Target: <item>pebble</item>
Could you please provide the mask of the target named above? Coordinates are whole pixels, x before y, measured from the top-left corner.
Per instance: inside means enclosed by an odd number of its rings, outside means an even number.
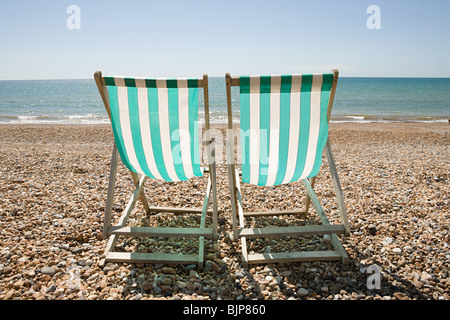
[[[403,250],[406,252],[410,253],[414,251],[414,249],[410,246],[404,246]]]
[[[297,294],[301,297],[303,297],[309,295],[309,291],[308,290],[304,288],[300,288],[297,292]]]
[[[54,291],[54,296],[57,297],[61,296],[63,295],[65,290],[63,288],[59,288]]]
[[[162,271],[164,274],[174,275],[176,274],[176,270],[174,268],[168,267],[164,267],[163,266]]]
[[[111,137],[109,126],[92,126],[80,128],[76,126],[0,126],[0,187],[2,195],[0,210],[0,300],[26,299],[45,300],[146,300],[150,299],[199,300],[294,300],[298,299],[375,300],[450,300],[448,204],[448,151],[442,147],[449,139],[448,127],[440,124],[332,124],[330,137],[349,215],[351,235],[347,238],[339,236],[350,257],[350,263],[346,266],[339,262],[309,262],[266,264],[243,266],[239,244],[230,240],[232,229],[229,205],[227,166],[223,163],[217,166],[220,218],[219,241],[205,240],[205,263],[202,271],[195,265],[164,265],[125,263],[109,263],[103,268],[99,267],[107,242],[101,236],[110,161]],[[303,190],[300,182],[265,189],[241,184],[245,210],[294,209],[303,208],[299,196]],[[183,185],[173,184],[164,185],[156,180],[147,182],[146,191],[151,205],[202,207],[205,180],[195,179]],[[301,246],[306,250],[332,249],[331,243],[323,237],[310,237],[300,240],[292,238],[248,240],[248,250],[260,253],[286,252]],[[136,247],[142,250],[195,253],[197,243],[191,239],[135,239],[117,242],[121,251]],[[151,216],[137,210],[130,215],[131,223],[152,226],[157,223],[172,227],[197,225],[200,221],[192,215],[159,214]],[[324,209],[332,222],[338,221],[339,215],[327,169],[325,165],[314,188],[323,201]],[[287,217],[248,218],[247,222],[256,227],[270,225],[283,226],[321,223],[312,209],[307,218]],[[128,202],[129,175],[123,165],[119,170],[114,211],[118,215]],[[380,289],[367,289],[370,265],[378,266],[381,273]],[[423,143],[416,142],[420,133]]]
[[[56,270],[52,267],[42,267],[40,270],[41,273],[46,275],[53,276],[56,272]]]
[[[404,293],[400,292],[397,292],[393,293],[393,296],[398,300],[410,300],[410,298]]]
[[[384,238],[382,242],[384,246],[386,246],[390,245],[393,241],[394,240],[390,237],[385,237],[387,238]]]

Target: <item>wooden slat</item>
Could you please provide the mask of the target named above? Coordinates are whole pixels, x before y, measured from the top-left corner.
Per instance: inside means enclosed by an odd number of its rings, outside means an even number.
[[[206,213],[209,203],[210,194],[211,190],[212,182],[211,176],[209,176],[208,181],[207,187],[206,191],[203,205],[202,209],[202,213],[200,223],[200,227],[203,228],[205,227],[206,219]]]
[[[101,97],[108,115],[110,120],[111,120],[111,112],[109,102],[109,96],[107,87],[105,86],[105,82],[101,71],[96,71],[94,75],[94,78],[98,88]]]
[[[346,228],[342,225],[311,225],[309,226],[303,226],[281,227],[252,228],[241,228],[239,231],[239,236],[242,237],[254,238],[267,237],[273,237],[296,236],[317,235],[344,233]]]
[[[242,262],[244,267],[247,268],[248,266],[248,254],[247,245],[247,241],[246,237],[241,237],[240,239],[241,243],[242,255]]]
[[[234,76],[230,77],[230,82],[231,86],[239,86],[240,84],[240,77],[238,76]]]
[[[308,179],[303,179],[301,181],[305,187],[308,195],[309,196],[314,207],[323,225],[329,225],[330,223],[326,215],[324,210],[321,205],[318,198],[313,189]]]
[[[127,236],[138,237],[195,237],[204,236],[208,238],[212,238],[213,232],[213,228],[179,228],[157,227],[109,227],[109,233],[115,235]]]
[[[102,85],[100,86],[104,86],[106,85],[105,81],[105,77],[102,76],[102,72],[98,71],[94,74],[95,81],[96,80],[97,82],[97,76],[98,78],[98,84]],[[204,83],[202,78],[198,78],[198,87],[200,88],[204,86]]]
[[[197,256],[197,260],[198,268],[199,270],[203,270],[204,264],[204,250],[205,238],[204,236],[200,236],[199,239],[199,253]]]
[[[327,139],[325,149],[328,162],[333,183],[336,194],[341,222],[346,228],[345,236],[349,236],[350,234],[349,224],[343,194],[341,185],[339,179],[338,174],[331,147],[329,139]]]
[[[232,113],[231,84],[231,77],[229,73],[227,73],[225,77],[226,83],[227,106],[228,124],[228,129],[230,129],[229,132],[231,135],[228,139],[232,142],[234,143],[233,130]]]
[[[112,210],[115,186],[117,170],[118,160],[118,151],[116,143],[114,142],[112,155],[111,160],[111,164],[109,180],[108,186],[106,203],[105,208],[105,213],[103,229],[103,237],[106,238],[108,237],[107,231],[111,224]]]
[[[162,212],[179,213],[202,213],[203,208],[183,208],[165,207],[149,207],[149,211],[152,212]],[[207,210],[207,213],[213,213],[213,210]]]
[[[266,211],[248,212],[244,212],[244,217],[251,216],[264,216],[283,215],[294,215],[305,216],[305,210],[292,210],[278,211],[274,210],[272,211]]]
[[[239,223],[241,228],[243,228],[245,225],[244,217],[244,213],[242,205],[242,197],[240,185],[240,181],[239,176],[237,170],[235,170],[235,174],[236,188],[237,201],[238,209]]]
[[[284,262],[307,261],[328,261],[341,260],[342,256],[338,252],[334,251],[305,251],[303,252],[272,253],[254,254],[248,255],[248,263],[251,264],[265,263],[278,262]]]
[[[232,223],[233,231],[233,239],[236,240],[238,239],[238,227],[237,223],[238,223],[237,219],[238,213],[238,205],[237,192],[235,176],[234,152],[231,140],[228,139],[225,141],[227,150],[226,151],[228,175],[229,188],[231,204]]]
[[[310,205],[311,203],[311,199],[308,193],[306,193],[305,207],[304,212],[305,210],[305,217],[309,212]],[[314,190],[314,187],[317,175],[313,177],[308,179],[309,178],[307,178],[310,183],[311,186]]]
[[[147,199],[145,195],[144,188],[140,194],[139,198],[141,201],[145,211],[148,213],[149,213],[149,207]],[[138,185],[140,178],[138,174],[136,172],[130,171],[132,178],[134,182],[135,187],[138,186]]]
[[[198,263],[198,255],[176,254],[150,253],[139,253],[117,252],[110,252],[106,255],[105,260],[106,262],[111,261],[117,262],[138,263],[156,263],[179,264],[194,264]]]
[[[213,201],[213,215],[214,238],[217,238],[217,201],[216,184],[215,157],[215,142],[214,138],[211,138],[210,125],[209,97],[208,80],[208,75],[204,73],[203,78],[204,109],[205,125],[205,132],[207,155],[209,174],[208,184],[205,198],[202,213],[201,222],[200,226],[204,227],[206,216],[208,206],[211,194],[211,189],[213,189],[213,195],[212,193]],[[201,239],[200,244],[203,244],[203,239]],[[200,261],[199,264],[200,267]]]
[[[211,157],[213,162],[210,166],[210,170],[209,179],[211,182],[212,188],[211,186],[212,208],[213,206],[212,222],[214,230],[213,239],[218,239],[218,214],[217,191],[217,173],[216,169],[215,146],[215,139],[211,137],[211,144],[214,146],[211,151],[212,151]]]
[[[105,255],[106,255],[110,252],[114,251],[115,246],[119,238],[119,236],[115,235],[113,235],[109,237],[107,245],[105,249]],[[105,261],[105,259],[102,259],[99,265],[102,266],[104,265]]]
[[[124,226],[127,222],[133,208],[143,189],[145,183],[148,178],[147,176],[142,175],[140,179],[139,180],[138,184],[122,214],[119,220],[118,225],[120,226]]]
[[[333,69],[332,71],[333,75],[333,82],[332,87],[330,92],[330,96],[328,105],[327,114],[327,118],[328,122],[330,121],[331,117],[331,113],[334,101],[335,94],[337,86],[338,76],[339,78],[339,72],[337,69]]]
[[[331,234],[331,242],[333,246],[334,250],[340,254],[342,258],[342,263],[347,266],[350,260],[348,255],[345,249],[339,240],[336,234]]]

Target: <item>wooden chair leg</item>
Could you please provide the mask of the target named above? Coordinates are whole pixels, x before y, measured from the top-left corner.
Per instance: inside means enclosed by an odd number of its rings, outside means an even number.
[[[239,219],[240,224],[239,235],[241,241],[242,257],[242,262],[245,268],[250,264],[278,262],[315,261],[333,261],[340,260],[345,264],[349,263],[349,258],[337,235],[345,232],[344,225],[331,225],[313,189],[309,180],[305,179],[301,181],[305,187],[311,202],[317,212],[323,225],[305,226],[251,228],[244,228],[244,216],[240,201],[240,187],[238,182],[236,187]],[[329,234],[331,239],[331,243],[334,250],[318,251],[303,251],[274,253],[252,254],[248,254],[247,249],[247,238],[281,237],[293,236],[324,235]],[[237,179],[238,174],[236,170]]]
[[[109,180],[108,186],[106,203],[105,208],[105,213],[103,231],[103,236],[105,239],[108,238],[108,228],[110,227],[111,221],[112,209],[114,194],[115,184],[117,171],[118,159],[118,152],[116,144],[114,142],[112,155],[111,160],[111,164]]]
[[[145,192],[142,192],[139,199],[140,199],[143,205],[144,209],[147,212],[145,213],[149,213],[149,207],[147,199],[146,200]],[[138,174],[132,171],[129,172],[131,173],[134,183],[134,184],[136,187],[139,181],[139,177],[140,178]]]
[[[307,192],[306,197],[304,213],[305,211],[305,218],[308,214],[311,202],[311,200],[309,195]],[[315,183],[316,179],[316,176],[315,176],[311,178],[310,178],[309,182],[310,182],[312,188],[314,188]]]
[[[236,176],[235,171],[236,171],[234,163],[234,154],[232,142],[230,140],[226,140],[226,148],[227,162],[229,189],[231,201],[232,220],[233,230],[233,237],[236,242],[238,239],[238,229],[237,222],[238,212],[237,205],[236,180]]]
[[[143,193],[144,185],[148,177],[143,175],[141,176],[133,193],[119,220],[117,225],[111,227],[110,220],[111,209],[109,212],[109,220],[105,232],[109,237],[105,252],[105,258],[100,261],[100,266],[104,266],[107,261],[124,262],[149,263],[196,264],[201,271],[204,264],[204,259],[205,237],[212,238],[217,237],[217,233],[215,234],[214,228],[206,228],[206,215],[211,212],[208,208],[211,196],[214,196],[213,185],[214,167],[208,179],[208,184],[202,209],[166,208],[149,208],[150,211],[179,212],[201,213],[201,219],[199,228],[175,228],[127,227],[125,226],[137,200],[142,199],[141,194]],[[176,254],[154,253],[122,252],[115,252],[114,249],[119,236],[138,237],[193,237],[199,239],[198,254]],[[115,175],[116,165],[112,165],[112,178],[110,181],[111,190],[113,190]],[[108,205],[112,208],[112,199],[113,191],[109,192]],[[213,216],[215,209],[217,215],[217,207],[212,210]]]
[[[327,141],[325,149],[327,158],[334,187],[337,199],[341,222],[345,226],[346,230],[345,236],[350,235],[348,218],[342,190],[338,175],[336,166],[332,152],[331,147],[329,140]]]
[[[209,179],[211,183],[212,188],[211,189],[212,196],[213,216],[213,227],[214,231],[213,238],[216,239],[218,238],[217,229],[218,221],[218,216],[217,195],[216,174],[216,170],[215,147],[215,139],[211,137],[208,150],[209,154],[208,156],[209,166],[208,165],[209,171]]]

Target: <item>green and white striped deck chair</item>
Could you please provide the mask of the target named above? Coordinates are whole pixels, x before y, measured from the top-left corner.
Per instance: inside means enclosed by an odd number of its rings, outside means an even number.
[[[269,187],[301,180],[307,191],[305,210],[243,212],[240,184],[240,175],[234,164],[235,153],[232,134],[227,143],[227,158],[232,209],[234,238],[241,239],[244,265],[266,262],[282,262],[316,260],[341,260],[347,264],[348,257],[336,234],[344,233],[348,236],[348,222],[341,188],[328,137],[328,125],[338,78],[338,71],[334,69],[332,73],[322,74],[251,76],[232,77],[226,73],[228,120],[228,129],[233,129],[232,117],[231,86],[239,86],[240,90],[241,174],[243,183]],[[322,251],[278,253],[247,254],[246,238],[318,235],[330,234],[334,250]],[[315,180],[322,163],[322,156],[324,147],[337,197],[342,224],[336,225],[330,223],[313,189]],[[261,216],[294,214],[306,216],[311,200],[321,220],[322,225],[255,228],[245,228],[245,216]]]
[[[200,167],[198,120],[198,100],[199,88],[203,88],[205,113],[205,129],[209,128],[208,78],[206,74],[201,79],[154,79],[115,77],[103,77],[101,72],[97,71],[94,77],[107,112],[110,118],[115,141],[113,151],[109,184],[106,204],[103,234],[105,238],[109,238],[103,263],[110,261],[123,262],[186,264],[199,264],[199,269],[203,267],[205,237],[217,239],[217,229],[216,173],[213,146],[206,130],[206,143],[208,150],[208,168]],[[150,207],[145,197],[144,183],[149,178],[170,182],[185,181],[194,177],[201,177],[208,170],[208,184],[202,208],[172,208]],[[119,236],[142,237],[172,237],[183,238],[187,237],[199,239],[199,254],[179,254],[124,252],[115,252],[114,249]],[[125,226],[137,199],[140,199],[146,212],[201,213],[200,225],[196,228],[133,227]],[[117,225],[111,226],[111,219],[118,160],[118,154],[126,167],[131,173],[136,187]],[[207,213],[213,213],[212,227],[205,227]],[[211,198],[213,209],[208,211]]]

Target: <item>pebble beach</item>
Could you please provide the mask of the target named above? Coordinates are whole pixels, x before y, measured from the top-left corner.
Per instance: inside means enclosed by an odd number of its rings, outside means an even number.
[[[450,258],[449,221],[450,123],[400,123],[331,123],[329,136],[343,191],[350,225],[350,236],[339,237],[350,258],[348,266],[338,262],[307,262],[242,265],[240,242],[233,242],[227,166],[223,161],[217,165],[217,178],[219,217],[219,240],[205,240],[205,267],[201,271],[194,265],[174,265],[111,263],[99,267],[108,240],[102,237],[103,221],[113,139],[110,125],[0,125],[0,300],[325,300],[450,300],[449,262]],[[305,192],[300,181],[271,188],[241,185],[245,211],[299,209],[304,207]],[[183,183],[165,183],[149,179],[144,189],[151,206],[202,207],[206,179],[197,178]],[[311,237],[299,239],[292,237],[249,241],[247,250],[257,252],[276,252],[296,249],[309,250],[323,250],[330,246],[327,237]],[[117,246],[124,251],[188,253],[195,248],[195,240],[170,238],[158,239],[120,239]],[[200,217],[165,213],[147,215],[139,201],[130,217],[130,224],[138,226],[196,226]],[[339,214],[328,168],[325,160],[314,186],[331,223],[339,223]],[[249,218],[246,222],[251,226],[320,224],[320,219],[312,207],[306,217],[285,216]],[[113,211],[117,220],[126,205],[133,188],[131,176],[120,162]],[[380,273],[380,284],[374,288],[367,282],[375,267]],[[223,126],[217,125],[214,132],[217,138],[224,132]],[[216,154],[224,159],[223,149],[218,148]]]

